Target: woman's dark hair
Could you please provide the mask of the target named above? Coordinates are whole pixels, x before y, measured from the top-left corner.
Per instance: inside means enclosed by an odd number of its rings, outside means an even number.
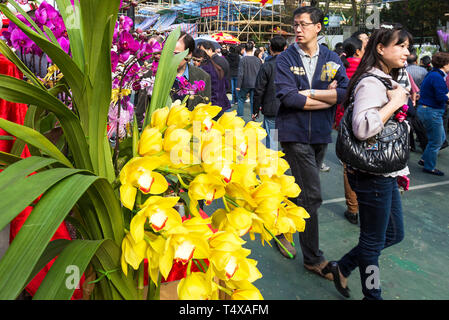
[[[207,57],[207,55],[204,50],[198,49],[200,48],[195,48],[192,54],[192,57],[206,59]]]
[[[350,96],[355,87],[355,85],[360,77],[374,67],[382,70],[383,61],[382,56],[378,53],[377,48],[378,44],[383,44],[384,46],[388,46],[394,42],[395,45],[400,45],[408,40],[410,46],[412,43],[413,37],[407,30],[403,29],[401,25],[397,24],[393,25],[383,24],[380,28],[375,30],[371,36],[366,46],[364,55],[361,60],[360,64],[353,76],[352,76],[347,89],[346,98],[343,104],[345,108],[348,106]],[[398,76],[400,68],[392,69],[390,74],[395,81]]]
[[[425,56],[421,58],[420,62],[423,67],[427,69],[427,71],[430,71],[432,67],[431,67],[430,63],[431,65],[431,58],[429,56]]]
[[[194,53],[193,52],[195,48],[195,43],[194,39],[190,35],[185,32],[181,32],[180,35],[179,39],[183,41],[185,49],[189,49],[188,54]]]
[[[347,58],[353,57],[357,50],[362,50],[363,45],[362,41],[355,37],[351,36],[343,42],[343,49],[344,55],[340,56],[341,59],[346,69],[350,66],[349,62]]]
[[[256,49],[254,53],[254,56],[258,58],[259,58],[259,53],[260,55],[261,51],[260,49]]]
[[[213,43],[210,41],[203,41],[201,42],[200,42],[198,46],[201,47],[202,47],[207,50],[210,50],[215,51],[215,47]]]
[[[212,59],[209,56],[204,50],[200,49],[196,49],[195,52],[195,57],[199,57],[203,58],[201,65],[204,65],[210,63],[212,64],[218,75],[220,80],[224,77],[224,70]],[[207,42],[209,41],[207,41],[201,43],[201,46],[206,49],[203,44]],[[200,50],[202,53],[197,52],[196,50]]]
[[[449,53],[447,52],[436,52],[432,57],[432,64],[434,68],[438,68],[440,69],[444,67],[445,65],[449,64]]]
[[[253,50],[254,46],[253,42],[249,41],[251,42],[247,42],[245,45],[245,50],[248,52]]]

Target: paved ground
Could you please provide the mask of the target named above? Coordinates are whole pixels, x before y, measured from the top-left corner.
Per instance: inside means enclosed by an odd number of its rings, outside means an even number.
[[[421,153],[410,153],[411,189],[402,196],[405,230],[405,239],[400,243],[383,251],[380,260],[381,284],[384,299],[394,300],[427,299],[449,299],[449,278],[447,274],[449,259],[448,249],[449,243],[449,148],[442,151],[438,159],[438,168],[447,173],[446,177],[438,177],[423,173],[417,163]],[[334,288],[333,283],[317,276],[304,269],[301,253],[293,260],[285,258],[280,254],[275,245],[262,247],[259,239],[252,241],[247,237],[246,247],[253,251],[250,257],[259,261],[258,267],[264,277],[255,282],[265,299],[278,300],[313,300],[317,299],[336,300],[343,299]],[[330,144],[324,162],[331,168],[329,172],[321,173],[323,204],[319,211],[320,241],[322,250],[328,260],[337,260],[357,244],[359,233],[359,227],[348,222],[342,215],[346,208],[344,199],[343,170],[335,154],[335,144]],[[359,271],[355,270],[349,279],[348,285],[351,289],[352,299],[362,299]],[[298,236],[295,237],[296,248],[300,251]],[[249,120],[249,109],[247,105],[245,119]]]
[[[447,173],[446,177],[438,177],[422,173],[417,163],[420,153],[412,153],[410,161],[411,179],[411,190],[402,195],[405,226],[405,239],[399,244],[383,251],[380,260],[382,290],[384,299],[394,300],[423,299],[449,299],[449,278],[447,274],[449,262],[448,248],[449,244],[449,148],[442,151],[438,160],[438,168]],[[266,300],[336,300],[343,299],[335,290],[332,283],[303,269],[301,253],[293,260],[283,257],[275,247],[262,247],[258,238],[254,241],[244,238],[248,241],[245,246],[252,250],[250,257],[256,259],[263,278],[254,282]],[[328,260],[337,260],[357,243],[360,228],[346,221],[343,215],[345,209],[342,168],[335,154],[335,146],[331,143],[324,162],[331,168],[330,172],[321,173],[322,189],[324,202],[319,211],[321,248]],[[359,274],[356,270],[349,279],[348,284],[351,289],[353,299],[357,300],[362,298]],[[0,234],[0,258],[8,236],[6,231]],[[245,119],[249,120],[249,108],[246,104]],[[205,210],[212,213],[216,208],[211,206]],[[298,236],[295,237],[296,246],[299,250]]]

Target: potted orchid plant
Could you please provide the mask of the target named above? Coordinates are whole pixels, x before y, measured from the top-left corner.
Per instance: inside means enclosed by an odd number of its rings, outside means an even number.
[[[47,54],[53,66],[45,80],[37,77],[5,42],[0,41],[0,51],[22,71],[27,81],[0,75],[0,99],[29,105],[26,122],[23,126],[0,118],[0,127],[18,139],[14,143],[31,145],[32,156],[22,160],[19,153],[0,152],[0,211],[0,230],[33,202],[34,209],[0,262],[0,299],[15,299],[40,268],[57,255],[56,260],[35,294],[34,299],[70,299],[76,287],[66,285],[67,266],[75,266],[94,285],[90,299],[158,299],[161,284],[177,263],[185,267],[186,274],[177,287],[178,299],[218,299],[221,292],[233,299],[263,299],[253,282],[262,277],[242,238],[247,233],[253,240],[258,233],[263,245],[282,233],[291,240],[293,233],[304,230],[307,211],[288,200],[301,192],[294,178],[285,174],[288,167],[282,153],[266,149],[261,141],[267,135],[257,122],[246,123],[232,111],[214,120],[221,108],[204,102],[189,111],[183,101],[171,101],[170,96],[179,63],[188,52],[173,54],[180,32],[179,28],[173,31],[163,45],[144,41],[139,31],[133,37],[129,20],[118,16],[121,0],[56,0],[59,9],[56,15],[46,3],[37,17],[47,14],[47,20],[35,21],[10,0],[20,13],[17,17],[2,3],[0,9],[22,33],[19,43],[31,48],[35,45]],[[128,101],[131,90],[145,86],[142,75],[153,68],[154,82],[148,81],[152,96],[140,133]],[[53,115],[62,130],[63,145],[52,143],[41,131],[42,114]],[[51,241],[53,233],[66,219],[77,229],[78,238],[71,241]],[[203,84],[180,83],[184,93],[196,94]],[[224,205],[209,217],[201,209],[219,200]],[[53,31],[48,19],[58,19],[59,15],[64,23],[63,33]],[[175,208],[181,203],[187,212],[183,219]],[[115,132],[115,148],[111,147],[110,138]],[[160,54],[156,67],[153,54]],[[124,113],[127,121],[120,122]],[[148,292],[143,291],[147,282]]]

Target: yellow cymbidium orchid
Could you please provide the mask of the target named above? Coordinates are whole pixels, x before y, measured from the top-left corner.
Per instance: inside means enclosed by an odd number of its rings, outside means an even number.
[[[120,183],[121,181],[120,194],[121,200],[124,206],[129,209],[132,210],[134,206],[135,198],[138,189],[145,194],[159,194],[165,192],[169,186],[163,175],[152,171],[162,164],[160,158],[156,157],[135,157],[128,162],[122,169],[120,173]]]
[[[200,272],[193,272],[182,279],[178,285],[177,292],[180,300],[211,300],[217,297],[217,288],[212,281],[209,280],[207,274]]]
[[[261,220],[257,215],[240,207],[236,207],[230,213],[223,209],[219,209],[214,212],[212,216],[212,224],[214,228],[225,231],[235,232],[240,237],[245,235],[251,229],[253,224],[253,220]]]
[[[208,104],[200,103],[194,109],[191,113],[191,119],[192,123],[198,122],[201,123],[201,129],[207,131],[211,130],[214,124],[213,120],[212,119],[219,114],[222,108],[218,106],[211,105],[211,103]]]
[[[165,108],[161,108],[154,111],[151,118],[151,127],[156,128],[161,131],[166,128],[167,124],[167,121],[170,110],[168,107],[163,107]]]
[[[264,300],[264,299],[260,292],[253,284],[248,281],[240,281],[236,282],[227,282],[228,286],[232,284],[232,285],[236,287],[233,291],[231,298],[231,300]]]
[[[205,200],[205,205],[210,205],[213,200],[223,197],[226,193],[224,184],[219,178],[209,174],[200,174],[191,182],[188,193],[191,200]]]
[[[233,111],[227,112],[224,113],[217,122],[224,130],[234,130],[239,128],[243,128],[245,126],[245,122],[242,118],[237,116],[237,112],[238,111],[234,110]]]
[[[169,127],[173,125],[174,125],[178,128],[184,128],[189,125],[191,124],[191,112],[184,106],[186,105],[177,104],[173,104],[170,109],[167,119],[166,125]]]
[[[118,88],[114,89],[112,89],[111,101],[114,103],[116,103],[118,100],[131,94],[132,91],[129,89],[122,88],[120,92],[120,89]]]
[[[264,150],[262,146],[259,148],[260,152],[258,154],[257,163],[257,167],[256,172],[261,176],[267,176],[271,178],[273,175],[282,176],[290,167],[287,161],[282,158],[285,154],[280,151],[276,151],[266,148]]]
[[[138,145],[138,151],[141,156],[149,156],[154,155],[162,151],[162,145],[163,141],[162,136],[158,128],[146,127],[143,131],[140,138]]]
[[[179,202],[179,197],[167,197],[153,196],[146,200],[142,206],[144,209],[142,210],[143,214],[147,217],[150,225],[154,231],[158,232],[162,230],[169,230],[176,227],[182,225],[182,220],[178,212],[173,207]]]
[[[283,175],[279,177],[277,176],[273,176],[269,179],[268,176],[261,176],[261,180],[264,181],[271,181],[277,183],[280,187],[281,194],[286,197],[290,198],[294,198],[298,197],[301,191],[300,187],[295,183],[295,179],[293,176]]]
[[[138,269],[145,256],[148,245],[145,240],[137,242],[134,241],[132,236],[128,233],[125,237],[122,242],[122,249],[121,262],[122,270],[126,276],[128,272],[127,264],[131,265],[134,270]]]
[[[148,239],[148,245],[146,253],[146,257],[148,260],[148,272],[151,279],[157,286],[158,283],[159,270],[160,258],[164,254],[165,244],[166,240],[162,237],[152,233],[146,231],[146,239]]]

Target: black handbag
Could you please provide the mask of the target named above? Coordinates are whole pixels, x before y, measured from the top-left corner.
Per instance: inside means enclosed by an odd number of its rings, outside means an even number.
[[[352,120],[354,100],[354,89],[351,93],[349,103],[340,124],[336,144],[336,153],[338,158],[344,163],[353,168],[370,173],[383,174],[394,172],[405,168],[409,158],[409,131],[408,126],[405,121],[399,122],[392,116],[386,123],[382,131],[376,135],[364,141],[360,141],[354,136],[352,128]],[[373,76],[380,80],[386,86],[388,90],[392,90],[392,86],[388,79],[383,78],[373,74],[366,74],[359,79],[357,83],[366,77]],[[352,88],[356,89],[357,84]]]

